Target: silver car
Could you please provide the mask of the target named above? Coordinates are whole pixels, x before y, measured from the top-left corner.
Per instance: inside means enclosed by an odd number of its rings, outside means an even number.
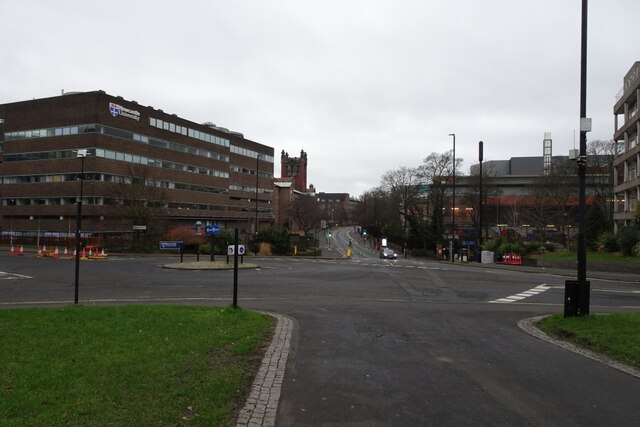
[[[397,257],[398,257],[396,252],[389,248],[386,247],[382,249],[381,250],[379,255],[381,259],[397,259]]]

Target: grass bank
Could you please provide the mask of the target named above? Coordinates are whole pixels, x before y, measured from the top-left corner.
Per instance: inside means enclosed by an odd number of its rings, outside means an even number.
[[[615,263],[630,264],[636,264],[640,267],[640,257],[629,257],[623,256],[619,253],[615,253],[587,252],[587,262]],[[557,252],[550,252],[532,256],[532,258],[546,260],[564,260],[575,261],[577,256],[575,252],[561,251]]]
[[[576,317],[564,318],[561,313],[544,318],[538,325],[540,329],[549,334],[572,342],[578,345],[603,354],[627,364],[640,368],[640,313],[621,313],[612,315],[596,314],[583,317]]]
[[[73,306],[60,309],[21,309],[0,311],[0,417],[6,426],[40,425],[45,426],[68,425],[172,425],[187,423],[195,425],[231,425],[236,410],[244,403],[245,393],[260,361],[272,329],[272,319],[264,315],[240,309],[169,306],[142,306],[96,307]]]

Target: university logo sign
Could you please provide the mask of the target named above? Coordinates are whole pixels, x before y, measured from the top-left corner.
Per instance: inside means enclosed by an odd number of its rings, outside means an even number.
[[[109,111],[113,117],[121,116],[125,117],[139,121],[140,119],[140,112],[135,110],[128,109],[116,103],[110,102],[109,105]]]

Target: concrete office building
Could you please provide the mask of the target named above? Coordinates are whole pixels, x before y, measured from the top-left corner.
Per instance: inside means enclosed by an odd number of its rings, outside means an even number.
[[[623,226],[632,224],[636,217],[638,201],[640,197],[640,147],[638,139],[640,132],[640,116],[639,112],[640,88],[640,61],[634,64],[624,78],[623,85],[619,98],[614,107],[615,123],[614,141],[616,142],[616,156],[614,162],[614,189],[615,199],[614,218],[616,230]]]
[[[214,224],[230,228],[238,227],[245,233],[255,233],[256,222],[261,226],[274,223],[271,203],[273,188],[274,148],[246,139],[242,134],[209,124],[199,124],[169,113],[99,91],[94,91],[4,104],[0,105],[0,176],[1,182],[0,225],[3,237],[18,232],[24,235],[61,233],[66,235],[74,231],[81,183],[79,179],[84,168],[82,184],[82,232],[89,235],[130,234],[134,225],[158,233],[177,226],[188,226],[203,234],[205,225]]]

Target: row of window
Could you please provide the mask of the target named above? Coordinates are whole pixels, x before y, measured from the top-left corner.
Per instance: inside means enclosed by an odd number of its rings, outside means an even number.
[[[247,174],[256,176],[255,175],[257,170],[253,169],[244,167],[237,165],[231,165],[230,167],[230,171],[233,172]],[[268,178],[272,178],[272,173],[268,172],[259,171],[258,176],[261,177]]]
[[[231,190],[247,192],[254,194],[256,193],[256,187],[254,186],[250,186],[235,184],[230,184],[229,189]],[[260,194],[269,193],[273,193],[273,190],[271,189],[258,188],[258,193]]]
[[[229,172],[179,163],[120,152],[95,148],[91,148],[87,150],[87,156],[92,156],[131,163],[151,166],[179,171],[196,173],[223,178],[229,178]],[[39,152],[12,154],[8,154],[4,155],[4,161],[9,162],[14,161],[37,160],[46,160],[72,158],[77,156],[77,150],[60,150],[62,151]]]
[[[93,123],[63,127],[9,132],[5,134],[5,140],[15,140],[20,139],[75,135],[89,133],[98,133],[138,142],[175,151],[213,159],[228,162],[230,157],[227,154],[214,152],[149,136],[111,127]]]
[[[154,127],[186,136],[225,147],[229,147],[230,143],[228,139],[220,137],[196,130],[158,119],[154,118],[150,118],[150,125]]]
[[[99,133],[117,137],[171,150],[228,162],[230,157],[226,154],[218,153],[169,141],[103,125],[93,123],[52,128],[25,130],[5,133],[5,140],[13,140],[75,135],[87,133]],[[274,157],[251,150],[231,145],[229,140],[192,129],[180,126],[157,119],[151,118],[150,125],[185,135],[194,138],[225,147],[229,147],[231,152],[256,159],[259,155],[261,160],[273,163]]]
[[[234,211],[238,212],[247,210],[246,207],[234,205],[202,204],[171,202],[159,202],[153,207],[165,209],[193,210],[212,211],[226,211],[230,212]],[[2,199],[2,206],[26,206],[45,205],[49,206],[72,205],[76,203],[77,197],[70,198],[48,198],[44,199],[22,198]],[[111,198],[97,197],[83,197],[83,205],[108,206],[124,206],[133,205],[135,201]],[[260,212],[270,212],[273,208],[260,208]]]
[[[54,175],[9,176],[0,177],[0,183],[5,184],[53,183],[78,181],[79,174],[58,174]],[[159,188],[185,190],[210,193],[223,194],[228,194],[228,189],[222,188],[187,184],[169,181],[155,180],[147,180],[145,185]],[[130,176],[126,176],[96,173],[84,173],[84,180],[89,181],[109,182],[123,184],[132,184],[135,180]]]
[[[232,153],[241,155],[256,159],[260,155],[260,159],[271,163],[275,162],[273,156],[271,156],[251,150],[231,145],[230,150]]]

